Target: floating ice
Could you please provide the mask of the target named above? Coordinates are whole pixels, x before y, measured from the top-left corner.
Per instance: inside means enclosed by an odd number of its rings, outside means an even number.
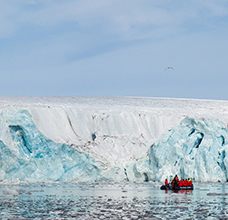
[[[19,194],[16,190],[7,188],[6,188],[2,191],[4,195],[18,195]]]

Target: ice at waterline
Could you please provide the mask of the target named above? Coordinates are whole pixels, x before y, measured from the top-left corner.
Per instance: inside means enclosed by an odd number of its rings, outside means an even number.
[[[66,102],[63,98],[48,99],[39,97],[28,101],[7,100],[1,99],[0,104],[1,109],[0,116],[0,181],[12,181],[17,180],[34,182],[35,181],[99,181],[103,180],[120,181],[126,180],[131,181],[162,181],[171,175],[177,175],[183,178],[191,177],[196,181],[219,181],[223,182],[227,181],[228,154],[228,132],[226,124],[227,117],[222,117],[224,113],[214,107],[218,101],[205,101],[191,100],[128,98],[68,98]],[[192,106],[198,106],[197,113],[192,114]],[[225,110],[228,106],[224,100],[221,105]],[[10,105],[13,101],[14,106]]]

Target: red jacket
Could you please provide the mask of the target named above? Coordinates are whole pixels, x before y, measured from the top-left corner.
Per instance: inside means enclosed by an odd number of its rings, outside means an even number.
[[[185,179],[184,184],[184,186],[188,186],[188,181],[189,180]]]

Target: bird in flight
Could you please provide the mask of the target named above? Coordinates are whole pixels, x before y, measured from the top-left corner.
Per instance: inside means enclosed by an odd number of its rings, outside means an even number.
[[[173,67],[169,66],[164,70],[167,71],[165,70],[170,69],[174,70]]]

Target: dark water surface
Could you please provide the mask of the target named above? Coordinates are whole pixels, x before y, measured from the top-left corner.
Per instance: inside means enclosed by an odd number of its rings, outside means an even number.
[[[177,193],[170,191],[167,192],[159,189],[160,184],[151,182],[143,183],[133,183],[125,182],[115,183],[111,182],[79,183],[67,182],[69,183],[34,183],[0,184],[0,219],[228,219],[228,184],[216,183],[194,183],[195,189],[192,191],[181,191]]]

